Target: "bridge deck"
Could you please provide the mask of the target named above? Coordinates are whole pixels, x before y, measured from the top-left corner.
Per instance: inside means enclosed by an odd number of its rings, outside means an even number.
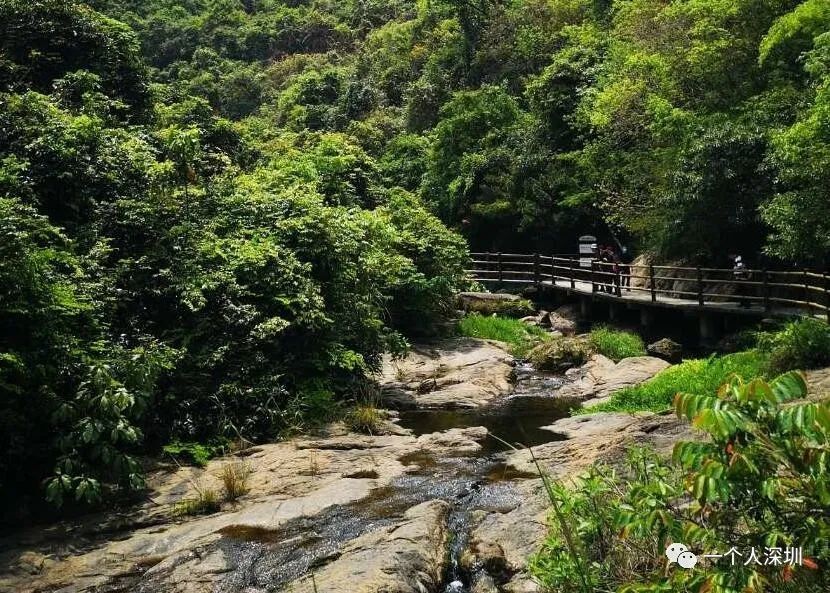
[[[504,286],[516,285],[533,286],[619,303],[634,308],[654,307],[695,312],[707,311],[733,315],[758,316],[783,316],[806,315],[830,318],[830,285],[827,274],[806,269],[792,270],[743,270],[740,278],[733,269],[648,265],[617,266],[613,264],[582,259],[578,256],[547,256],[533,254],[473,253],[473,268],[467,271],[473,279],[485,284]],[[634,286],[624,286],[626,279]]]

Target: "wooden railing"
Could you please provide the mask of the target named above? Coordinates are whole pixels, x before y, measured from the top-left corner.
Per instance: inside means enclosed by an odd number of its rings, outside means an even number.
[[[775,310],[798,310],[812,315],[823,314],[830,320],[830,280],[827,273],[807,269],[787,270],[745,269],[738,278],[733,269],[652,265],[619,265],[593,260],[581,260],[577,254],[554,255],[505,253],[471,253],[473,267],[467,272],[477,281],[485,283],[550,286],[595,294],[655,302],[668,302],[715,306],[719,303],[740,303],[768,312]]]

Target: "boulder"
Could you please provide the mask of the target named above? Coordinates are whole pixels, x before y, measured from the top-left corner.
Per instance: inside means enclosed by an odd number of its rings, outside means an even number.
[[[573,337],[562,337],[543,342],[531,350],[529,354],[529,359],[538,370],[547,371],[562,372],[585,363],[590,357],[590,347],[584,339]]]
[[[682,358],[682,345],[674,341],[667,338],[663,338],[648,345],[646,350],[651,355],[662,359],[670,363],[675,364],[681,362]]]
[[[457,338],[443,341],[430,347],[415,347],[404,359],[394,360],[389,356],[384,357],[382,373],[378,379],[382,386],[383,406],[401,409],[416,408],[453,409],[478,407],[509,391],[514,360],[498,343],[468,338]]]
[[[559,332],[567,336],[572,336],[576,334],[577,328],[577,322],[562,316],[555,312],[553,312],[548,314],[547,325],[551,330]]]
[[[557,395],[564,397],[571,397],[584,400],[584,405],[590,405],[603,402],[615,392],[621,389],[644,382],[669,366],[669,363],[659,358],[647,356],[626,358],[615,364],[612,360],[602,355],[594,354],[580,369],[571,369],[566,372],[566,377],[572,381],[563,385]]]
[[[492,302],[518,301],[522,300],[520,296],[515,294],[503,293],[475,292],[460,292],[457,296],[459,303],[463,305],[469,305],[479,303],[483,301]]]
[[[465,312],[477,312],[485,315],[496,314],[519,318],[533,314],[535,309],[532,303],[518,295],[505,293],[471,292],[462,292],[457,294],[457,306]]]

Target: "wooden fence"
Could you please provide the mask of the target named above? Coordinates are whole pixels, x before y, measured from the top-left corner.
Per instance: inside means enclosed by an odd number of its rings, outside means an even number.
[[[479,282],[503,285],[526,285],[547,286],[625,299],[705,306],[714,306],[718,303],[738,303],[768,312],[795,310],[812,315],[823,314],[830,320],[830,286],[827,272],[819,272],[807,269],[789,270],[744,269],[739,277],[733,269],[651,265],[621,265],[582,259],[576,254],[555,255],[504,253],[471,253],[473,267],[467,272]]]

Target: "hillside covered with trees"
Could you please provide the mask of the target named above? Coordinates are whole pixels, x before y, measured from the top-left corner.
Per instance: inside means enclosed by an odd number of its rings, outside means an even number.
[[[57,505],[93,503],[108,495],[142,488],[139,455],[169,443],[272,438],[326,418],[377,370],[382,352],[403,352],[409,338],[436,332],[453,309],[452,294],[464,286],[468,248],[570,253],[582,232],[617,236],[661,257],[713,263],[732,251],[815,265],[827,264],[830,243],[830,3],[824,0],[145,0],[0,0],[0,490],[6,500],[29,500],[3,509],[20,516],[44,496]]]

